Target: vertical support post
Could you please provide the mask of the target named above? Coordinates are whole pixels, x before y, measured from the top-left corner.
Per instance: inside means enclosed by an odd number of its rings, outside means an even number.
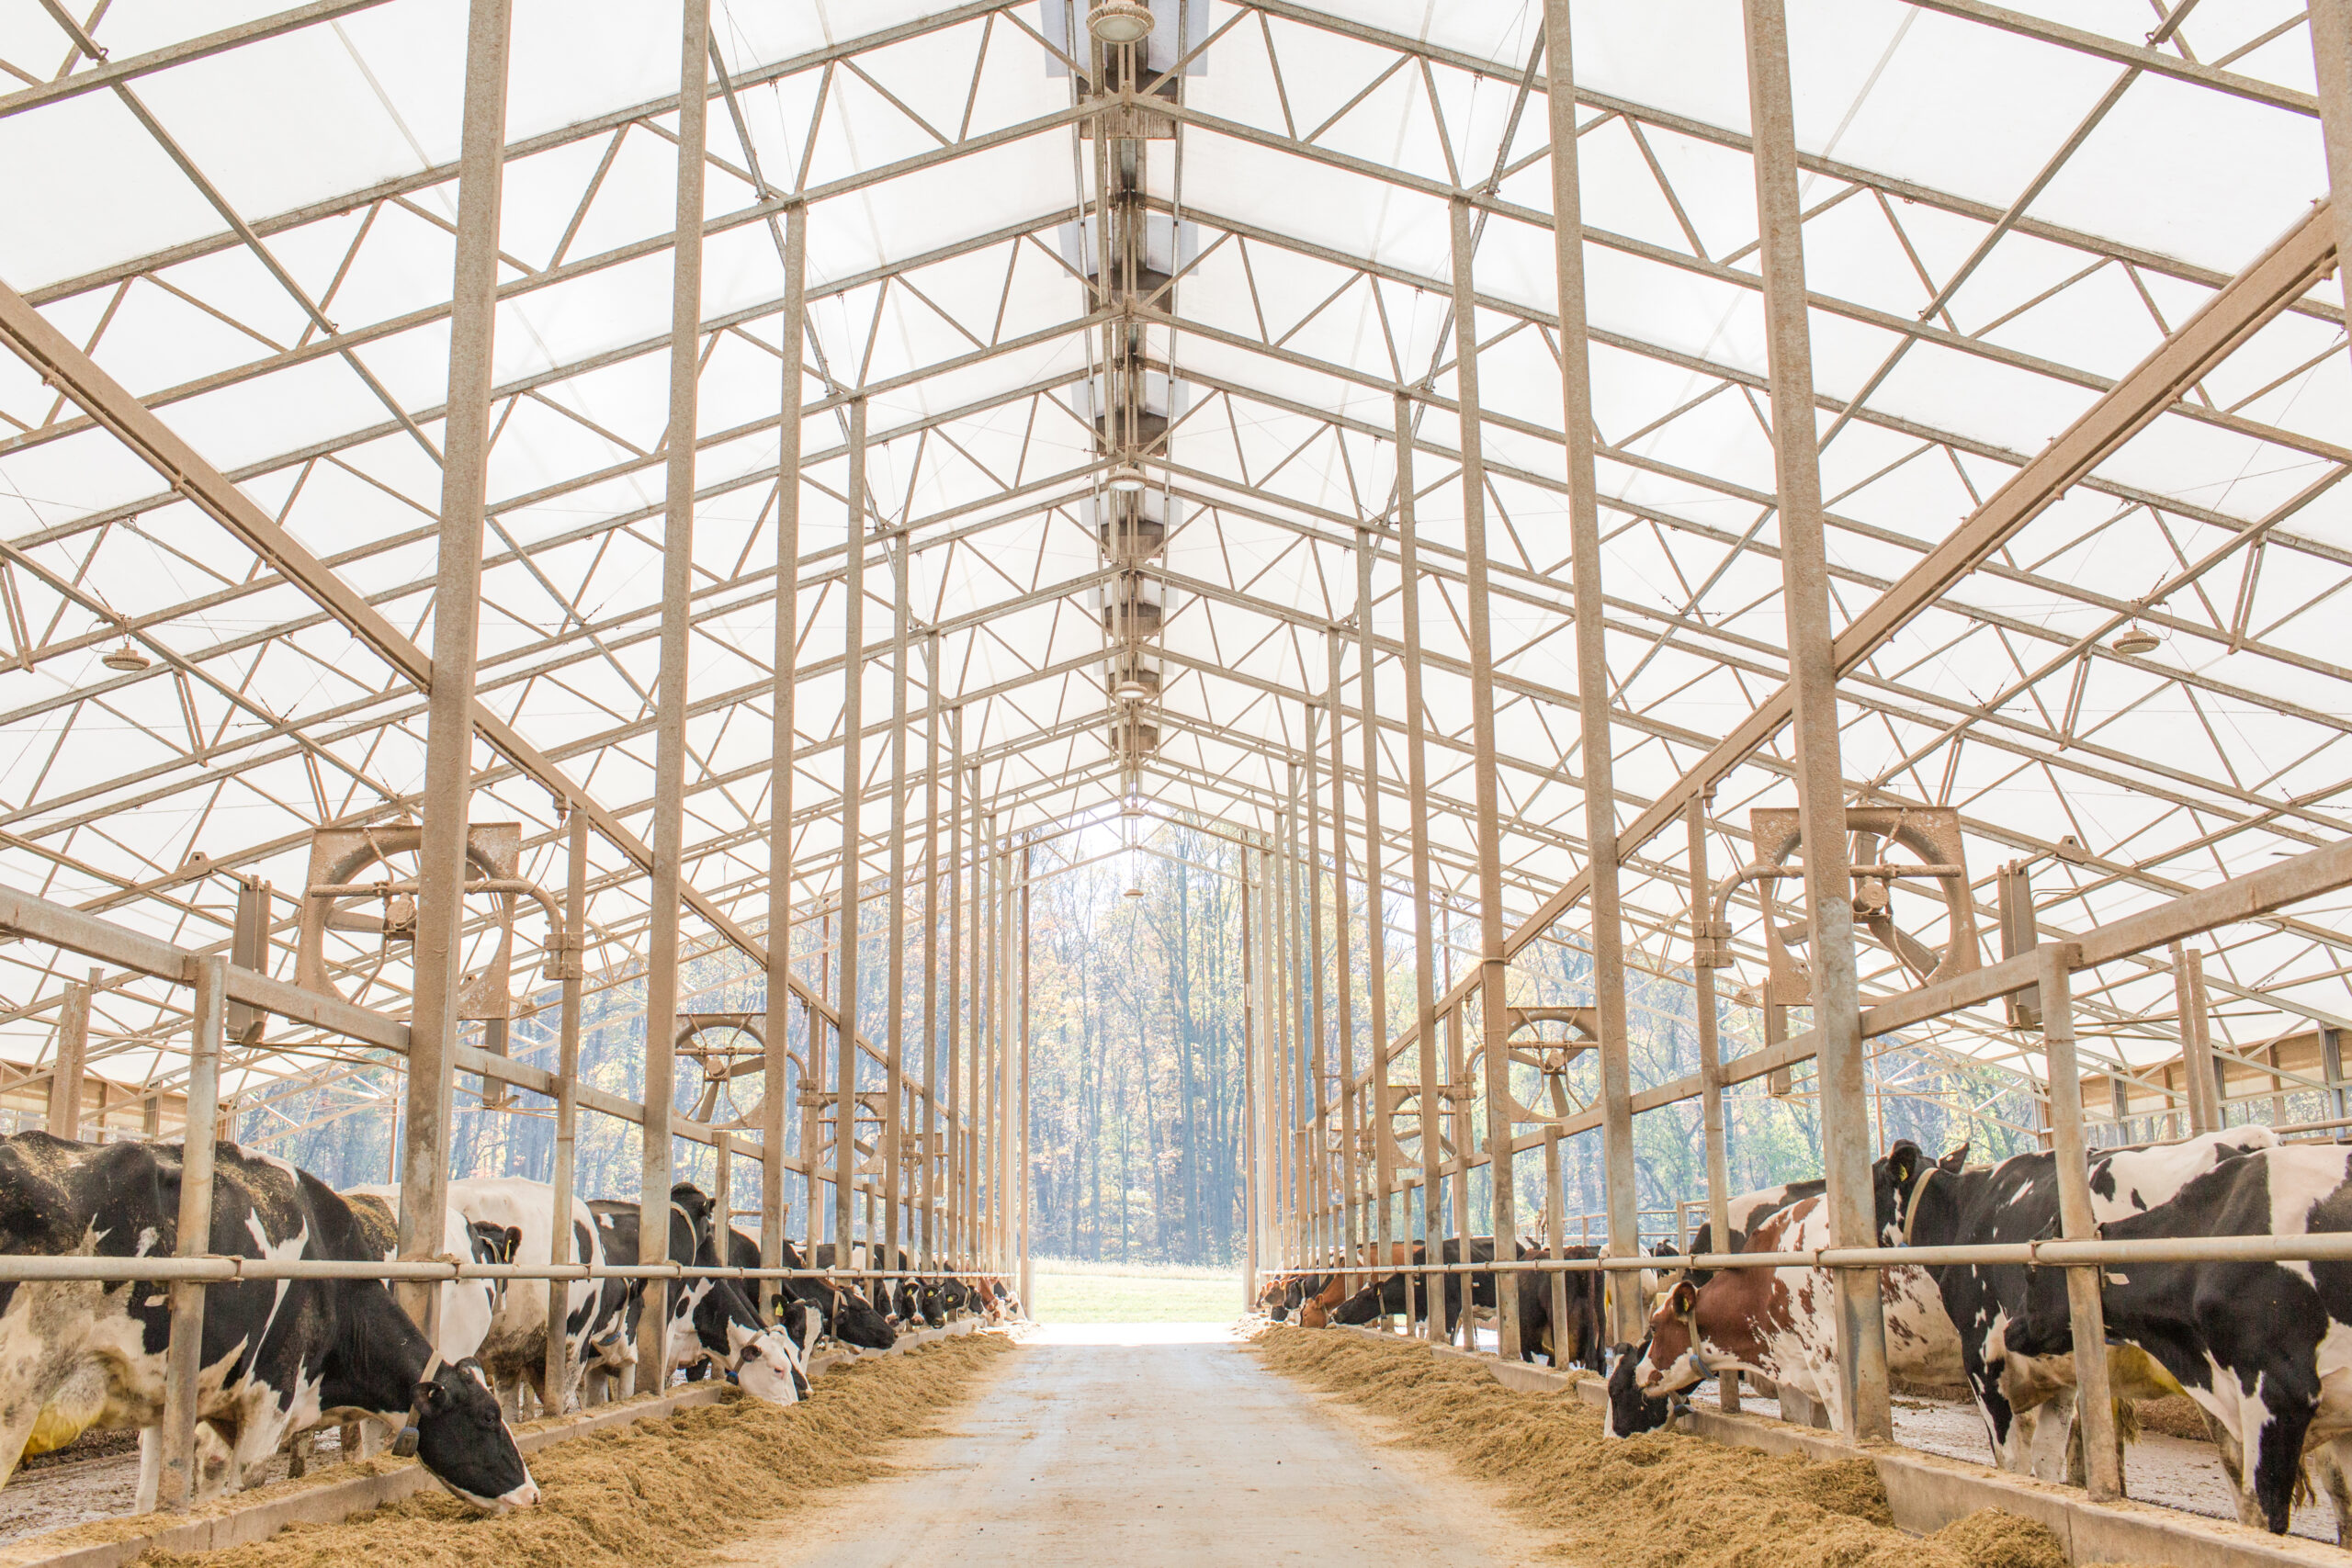
[[[682,51],[662,584],[644,1035],[644,1111],[639,1220],[639,1262],[650,1264],[668,1260],[676,1023],[679,986],[686,742],[693,578],[694,506],[700,355],[699,335],[710,0],[684,0]],[[665,1384],[666,1292],[649,1288],[639,1317],[637,1391],[655,1391]]]
[[[1420,1131],[1423,1237],[1432,1261],[1438,1260],[1443,1203],[1435,993],[1434,899],[1431,886],[1427,815],[1417,807],[1408,814],[1416,942],[1416,1037]],[[1427,799],[1426,714],[1421,687],[1421,642],[1411,403],[1401,392],[1394,404],[1404,691],[1408,734],[1407,799],[1417,803]],[[1427,1330],[1432,1342],[1449,1337],[1442,1292],[1432,1293]],[[1366,633],[1367,756],[1376,743],[1369,716],[1370,634]],[[1360,566],[1360,597],[1370,603],[1369,559]],[[1364,535],[1359,534],[1360,551],[1367,547]]]
[[[551,1264],[561,1267],[572,1261],[572,1201],[575,1179],[577,1118],[576,1094],[582,1015],[586,878],[586,815],[567,804],[569,813],[564,932],[568,948],[561,988],[558,1066],[553,1111],[553,1168],[551,1174]],[[559,1281],[548,1282],[544,1377],[546,1414],[561,1414],[571,1384],[568,1348],[569,1292]]]
[[[1018,1295],[1025,1313],[1031,1299],[1031,1236],[1032,1187],[1029,1136],[1030,1125],[1030,1059],[1032,1031],[1030,998],[1032,930],[1031,920],[1032,847],[1023,846],[1020,887],[1020,1003],[1017,1179],[1019,1210]]]
[[[190,957],[187,978],[194,990],[175,1256],[192,1258],[210,1254],[215,1156],[214,1124],[219,1110],[219,1071],[225,1017],[227,964],[222,957]],[[170,1317],[162,1431],[163,1453],[158,1497],[164,1508],[184,1513],[193,1503],[196,1482],[196,1427],[198,1419],[207,1286],[198,1281],[177,1281],[169,1286]]]
[[[865,770],[862,740],[863,705],[867,405],[862,395],[849,403],[849,470],[847,486],[842,765],[840,804],[842,918],[839,966],[834,1171],[834,1257],[836,1269],[848,1269],[854,1239],[859,964],[862,866],[860,819]]]
[[[1744,0],[1779,511],[1796,766],[1810,937],[1825,1168],[1833,1238],[1841,1247],[1870,1247],[1874,1235],[1871,1143],[1860,1020],[1834,655],[1830,615],[1784,0]],[[1838,1361],[1849,1441],[1889,1439],[1892,1435],[1880,1279],[1875,1269],[1837,1269]]]
[[[1328,1126],[1330,1120],[1326,1036],[1328,1029],[1321,848],[1317,734],[1321,712],[1310,704],[1306,714],[1307,735],[1304,801],[1306,813],[1305,904],[1308,931],[1311,1022],[1307,1067],[1310,1089],[1306,1107],[1306,1123],[1303,1136],[1308,1154],[1309,1213],[1308,1258],[1317,1267],[1333,1262]]]
[[[893,702],[890,757],[891,805],[889,830],[888,932],[886,990],[889,1007],[886,1041],[884,1111],[876,1141],[882,1163],[883,1253],[887,1268],[899,1268],[901,1205],[905,1193],[902,1139],[906,1095],[904,1023],[906,885],[906,732],[908,720],[910,583],[907,536],[901,532],[891,549],[893,604]]]
[[[1288,806],[1277,818],[1275,903],[1279,918],[1273,932],[1275,998],[1280,1010],[1282,1087],[1277,1124],[1284,1169],[1283,1252],[1284,1266],[1295,1270],[1302,1265],[1302,1222],[1306,1208],[1306,1178],[1300,1126],[1303,1111],[1300,1015],[1297,1008],[1299,959],[1297,934],[1297,808],[1300,792],[1299,772],[1295,762],[1287,765]]]
[[[963,1196],[967,1268],[977,1268],[979,1260],[981,1167],[978,1156],[983,1103],[980,1090],[986,988],[981,933],[985,928],[983,903],[983,834],[978,766],[969,769],[969,806],[971,824],[970,941],[970,997],[967,1014],[967,1113],[970,1125],[965,1136]],[[962,735],[959,710],[958,737]]]
[[[1357,597],[1355,615],[1359,657],[1361,772],[1364,806],[1363,879],[1366,910],[1368,1062],[1374,1175],[1374,1237],[1384,1263],[1396,1232],[1391,1201],[1397,1180],[1395,1166],[1394,1099],[1389,1081],[1390,1047],[1385,1014],[1387,972],[1381,831],[1375,649],[1373,629],[1373,534],[1361,525],[1356,532]],[[1399,440],[1396,462],[1400,537],[1408,537],[1412,486],[1408,441]],[[1408,407],[1401,396],[1397,400],[1399,432],[1408,434]],[[1417,637],[1408,598],[1406,612],[1407,637]],[[1408,657],[1407,667],[1408,683],[1418,679],[1418,670]],[[1423,1103],[1424,1136],[1428,1136],[1427,1103]],[[1419,832],[1419,812],[1408,814]],[[1419,711],[1408,690],[1408,710]]]
[[[1710,792],[1692,798],[1686,809],[1690,919],[1694,944],[1693,969],[1707,1178],[1707,1209],[1713,1250],[1731,1251],[1727,1163],[1718,1015],[1714,984],[1715,938],[1711,926],[1712,897],[1707,848],[1707,814],[1713,797]],[[1718,1377],[1718,1396],[1721,1409],[1736,1413],[1740,1404],[1740,1375],[1736,1370]]]
[[[2352,255],[2352,0],[2309,0],[2307,15],[2314,55],[2315,81],[2339,258]],[[2352,296],[2346,302],[2346,329],[2352,332]]]
[[[1259,1295],[1260,1205],[1262,1200],[1259,1114],[1257,991],[1260,965],[1256,955],[1255,880],[1251,874],[1252,846],[1240,847],[1242,976],[1244,1159],[1244,1310],[1256,1306]]]
[[[1341,640],[1336,626],[1327,637],[1327,695],[1330,755],[1335,975],[1337,997],[1336,1070],[1341,1133],[1340,1239],[1344,1242],[1343,1262],[1363,1263],[1360,1184],[1363,1164],[1358,1121],[1357,1075],[1353,1021],[1353,976],[1351,922],[1347,870],[1347,825],[1341,724]],[[1351,1287],[1369,1281],[1351,1280]]]
[[[453,1111],[453,1077],[473,741],[473,708],[506,112],[511,0],[472,0],[469,12],[436,578],[431,692],[427,695],[427,739],[419,854],[418,902],[398,1236],[401,1258],[427,1258],[442,1249],[447,1181],[447,1133]],[[402,1306],[421,1322],[438,1292],[407,1284],[397,1292]]]
[[[2202,971],[2201,950],[2177,942],[2171,946],[2177,1012],[2192,1134],[2220,1130],[2227,1123],[2222,1087],[2211,1043],[2209,1006]]]
[[[940,682],[938,633],[934,629],[925,636],[927,700],[924,774],[924,925],[923,930],[924,1025],[922,1066],[924,1089],[921,1140],[922,1177],[918,1197],[921,1207],[920,1247],[927,1268],[937,1268],[941,1174],[939,1134],[942,1104],[952,1105],[952,1086],[942,1094],[938,952],[940,874],[938,817]]]
[[[1603,579],[1594,443],[1573,58],[1569,0],[1546,0],[1546,56],[1555,269],[1560,316],[1560,350],[1576,630],[1593,975],[1603,1121],[1603,1168],[1611,1253],[1624,1255],[1639,1251],[1637,1189],[1634,1171],[1609,674],[1606,660]],[[1640,1339],[1643,1308],[1631,1276],[1604,1275],[1610,1335],[1619,1344]],[[1712,1019],[1707,1019],[1702,1038],[1712,1038]]]
[[[2059,1185],[2061,1233],[2068,1241],[2098,1238],[2092,1207],[2071,998],[2071,971],[2080,957],[2079,946],[2070,943],[2046,943],[2039,950],[2044,1053],[2050,1100],[2052,1145]],[[2078,1407],[2089,1493],[2095,1501],[2111,1501],[2122,1496],[2121,1470],[2105,1339],[2101,1294],[2102,1269],[2095,1266],[2066,1269],[2077,1382]]]
[[[1501,864],[1499,789],[1494,710],[1492,644],[1473,269],[1474,247],[1468,201],[1458,197],[1451,203],[1453,304],[1465,554],[1465,615],[1470,668],[1480,928],[1480,1021],[1492,1230],[1498,1256],[1505,1256],[1516,1235],[1509,1052],[1507,931]],[[1496,1318],[1499,1354],[1505,1361],[1517,1360],[1520,1351],[1516,1295],[1498,1289]],[[1577,550],[1579,652],[1589,626],[1599,629],[1599,599],[1583,597],[1583,573],[1593,565]],[[1605,998],[1610,987],[1597,944],[1608,939],[1596,907],[1596,995]],[[1595,807],[1590,769],[1592,713],[1589,703],[1585,711],[1588,818]],[[1456,1214],[1466,1255],[1469,1216]],[[1590,856],[1599,894],[1601,855]],[[1603,795],[1598,809],[1613,817],[1613,804]],[[1609,1071],[1604,1033],[1603,1075]],[[1470,1153],[1466,1143],[1460,1152],[1465,1165]]]
[[[962,950],[967,876],[964,865],[964,828],[963,709],[959,705],[950,716],[950,875],[944,1059],[941,1072],[944,1084],[944,1249],[949,1268],[963,1269],[967,1256],[961,1241],[967,1207],[963,1196],[962,1105],[957,1022],[958,1011],[964,1008]]]
[[[1544,1128],[1543,1147],[1545,1199],[1544,1213],[1546,1256],[1555,1263],[1563,1259],[1565,1247],[1564,1203],[1560,1154],[1561,1131],[1556,1124]],[[1567,1337],[1566,1273],[1555,1271],[1549,1276],[1547,1296],[1552,1365],[1557,1370],[1577,1348]]]
[[[90,971],[91,984],[68,983],[62,998],[45,1126],[52,1135],[70,1140],[80,1139],[83,1091],[86,1071],[87,1047],[93,990],[99,971]]]
[[[806,204],[795,202],[784,214],[785,301],[781,327],[781,405],[776,489],[776,596],[772,690],[772,735],[763,1067],[761,1266],[780,1269],[784,1251],[789,1010],[791,995],[793,847],[792,840],[798,638],[797,584],[800,552],[800,481],[804,395]],[[812,1011],[808,1016],[808,1064],[813,1070],[820,1058],[821,1031]],[[784,1292],[780,1281],[768,1280],[758,1288],[763,1322],[773,1320],[768,1303]],[[813,1187],[814,1146],[804,1141],[802,1152]],[[813,1088],[805,1075],[800,1089]]]

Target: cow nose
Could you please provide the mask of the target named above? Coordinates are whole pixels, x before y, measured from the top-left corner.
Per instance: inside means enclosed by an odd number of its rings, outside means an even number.
[[[502,1495],[499,1500],[505,1509],[526,1509],[537,1506],[541,1499],[539,1489],[534,1481],[526,1478],[523,1484]]]

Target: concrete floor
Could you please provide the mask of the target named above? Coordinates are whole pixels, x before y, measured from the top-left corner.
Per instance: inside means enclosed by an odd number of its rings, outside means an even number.
[[[1116,1568],[1317,1561],[1356,1563],[1533,1562],[1544,1538],[1507,1521],[1492,1490],[1416,1451],[1385,1447],[1386,1430],[1351,1407],[1317,1398],[1265,1369],[1219,1325],[1039,1328],[1004,1372],[978,1394],[946,1436],[906,1444],[894,1457],[901,1474],[840,1495],[718,1555],[746,1568],[868,1568],[984,1553],[991,1562],[1115,1564]]]

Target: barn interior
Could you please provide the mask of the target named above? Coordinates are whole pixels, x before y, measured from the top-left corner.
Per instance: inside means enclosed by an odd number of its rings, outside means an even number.
[[[1769,1182],[1820,1178],[1825,1241],[1797,1261],[1837,1280],[1833,1430],[1772,1442],[1828,1457],[1935,1449],[1885,1344],[1872,1168],[1905,1140],[1931,1157],[2049,1155],[2060,1219],[2001,1261],[2064,1268],[2083,1388],[2106,1388],[2105,1252],[2080,1170],[2101,1152],[2244,1129],[2331,1149],[2352,1131],[2352,675],[2333,650],[2351,577],[2352,8],[2342,0],[26,0],[0,8],[0,1133],[179,1142],[191,1128],[320,1176],[397,1190],[398,1269],[421,1304],[433,1280],[525,1277],[441,1259],[452,1181],[508,1178],[636,1205],[640,1253],[542,1258],[539,1280],[668,1269],[673,1187],[689,1181],[757,1249],[689,1277],[987,1281],[1014,1316],[1115,1189],[1121,1245],[1159,1175],[1108,1176],[1069,1095],[1100,1045],[1072,1000],[1075,931],[1128,920],[1182,953],[1135,981],[1220,1050],[1199,1081],[1148,1066],[1134,1112],[1238,1315],[1290,1281],[1376,1286],[1395,1248],[1519,1236],[1465,1324],[1432,1263],[1412,1274],[1399,1344],[1453,1347],[1524,1382],[1521,1276],[1596,1292],[1608,1345],[1640,1344],[1659,1279],[1649,1249],[1733,1232],[1733,1200]],[[2172,1562],[2258,1561],[2211,1453],[2154,1535],[2100,1535],[2128,1489],[2118,1416],[2087,1397],[2086,1459],[2037,1506],[2078,1558],[2168,1551]],[[1203,1410],[1280,1410],[1187,1356],[1150,1351]],[[178,1274],[200,1331],[207,1282],[256,1278],[184,1233]],[[2240,1237],[2265,1262],[2344,1261],[2341,1235]],[[1882,1463],[1897,1525],[1940,1523],[1903,1458]],[[1738,1444],[1737,1373],[1683,1421]],[[193,1464],[198,1418],[185,1399],[156,1440]],[[0,1256],[0,1281],[107,1277]],[[1084,1333],[1049,1349],[1067,1388],[1091,1377]]]

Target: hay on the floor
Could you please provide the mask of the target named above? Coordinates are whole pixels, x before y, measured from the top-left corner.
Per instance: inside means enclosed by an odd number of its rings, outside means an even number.
[[[1400,1422],[1409,1445],[1441,1450],[1473,1473],[1508,1486],[1512,1505],[1530,1521],[1557,1534],[1562,1554],[1618,1568],[1781,1568],[1816,1563],[1840,1568],[2065,1568],[2058,1538],[2038,1524],[1987,1509],[1920,1540],[1894,1529],[1884,1489],[1867,1459],[1815,1462],[1796,1455],[1774,1456],[1666,1431],[1617,1441],[1603,1437],[1600,1414],[1572,1392],[1533,1393],[1506,1388],[1477,1364],[1430,1355],[1420,1347],[1351,1334],[1275,1327],[1256,1342],[1269,1366]]]
[[[808,1504],[822,1491],[889,1473],[881,1450],[893,1440],[933,1434],[939,1420],[1012,1345],[1001,1335],[970,1335],[899,1355],[852,1361],[815,1381],[811,1399],[788,1408],[736,1397],[558,1443],[530,1457],[544,1502],[536,1509],[487,1518],[435,1489],[333,1525],[293,1525],[264,1541],[211,1553],[181,1556],[152,1551],[141,1561],[156,1568],[615,1568],[678,1563]],[[329,1466],[322,1480],[350,1473]]]

